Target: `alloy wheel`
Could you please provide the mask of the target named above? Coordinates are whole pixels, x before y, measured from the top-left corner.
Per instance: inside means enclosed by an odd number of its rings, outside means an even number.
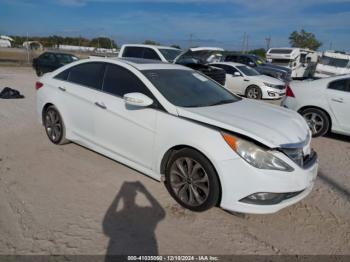
[[[57,143],[61,138],[63,129],[62,127],[62,123],[59,115],[57,111],[52,109],[48,109],[45,116],[45,128],[48,136],[52,142]]]
[[[253,99],[258,99],[259,97],[259,91],[256,87],[251,87],[248,91],[247,93],[247,97]]]
[[[309,112],[311,113],[306,113],[303,115],[308,125],[311,130],[313,135],[317,134],[323,129],[324,125],[324,121],[322,117],[318,114],[314,112]]]
[[[207,199],[209,195],[209,179],[207,174],[202,165],[193,159],[188,157],[184,157],[176,160],[172,165],[170,171],[170,186],[175,194],[181,201],[190,206],[199,206],[203,204]]]

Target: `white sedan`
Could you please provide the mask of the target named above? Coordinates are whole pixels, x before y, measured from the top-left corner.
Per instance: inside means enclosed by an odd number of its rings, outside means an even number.
[[[204,211],[216,205],[231,211],[251,213],[272,213],[299,201],[311,192],[318,169],[317,155],[310,147],[310,130],[302,117],[293,111],[238,97],[205,76],[187,67],[142,59],[118,59],[94,58],[75,62],[45,75],[36,83],[37,95],[37,111],[40,122],[44,125],[48,137],[54,144],[63,144],[69,141],[75,142],[129,166],[159,181],[165,181],[166,188],[174,199],[183,206],[194,211]]]
[[[218,63],[212,63],[213,66],[221,68],[226,71],[226,80],[225,87],[237,94],[246,96],[247,98],[256,99],[279,99],[285,95],[286,84],[280,80],[269,76],[260,74],[259,72],[252,68],[248,66],[242,64],[230,62],[222,62]]]
[[[288,87],[285,99],[282,103],[283,106],[298,112],[305,118],[312,132],[313,136],[321,136],[330,131],[341,134],[350,135],[350,75],[332,77],[311,81],[297,81],[291,82],[290,87]]]

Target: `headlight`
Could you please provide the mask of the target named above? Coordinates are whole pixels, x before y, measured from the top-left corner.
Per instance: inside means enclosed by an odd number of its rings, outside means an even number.
[[[265,86],[272,87],[274,87],[274,85],[270,83],[264,82],[263,82]]]
[[[294,169],[282,160],[275,156],[273,154],[249,141],[243,139],[224,132],[222,132],[222,135],[227,144],[241,157],[247,162],[253,166],[260,169],[278,170],[283,171],[292,172]]]

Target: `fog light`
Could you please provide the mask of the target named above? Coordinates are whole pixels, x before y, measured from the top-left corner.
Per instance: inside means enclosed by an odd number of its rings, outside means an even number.
[[[249,203],[247,204],[266,205],[270,205],[277,204],[283,201],[284,200],[291,198],[299,194],[304,191],[302,190],[303,191],[293,192],[283,193],[279,193],[261,192],[252,194],[240,200],[240,202]]]
[[[276,95],[276,94],[272,92],[268,92],[268,95],[271,96],[275,97]]]

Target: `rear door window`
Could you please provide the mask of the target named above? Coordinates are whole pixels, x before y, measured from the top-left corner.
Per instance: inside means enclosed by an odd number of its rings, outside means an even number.
[[[117,65],[108,64],[106,70],[105,76],[103,84],[103,91],[121,97],[128,93],[136,92],[141,93],[153,99],[154,99],[153,95],[149,90],[142,82],[139,78],[127,69]]]
[[[143,58],[143,54],[144,50],[143,49],[145,48],[139,47],[125,47],[122,55],[124,57],[141,58]]]
[[[349,79],[340,79],[342,80],[337,80],[330,83],[328,87],[330,89],[341,91],[343,91],[350,92],[349,81]]]
[[[101,89],[102,87],[102,83],[104,71],[105,64],[100,62],[89,62],[91,63],[86,63],[80,64],[71,68],[67,80],[70,82],[85,86],[96,89]]]

